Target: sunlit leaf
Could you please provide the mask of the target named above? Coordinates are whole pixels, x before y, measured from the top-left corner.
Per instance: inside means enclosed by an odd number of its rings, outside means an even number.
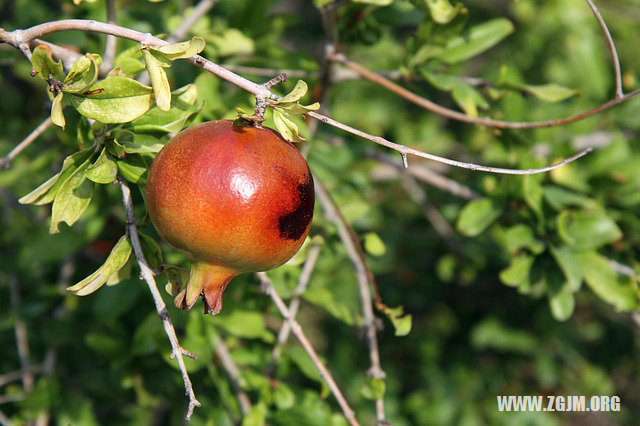
[[[452,64],[464,61],[480,54],[489,49],[497,44],[513,32],[514,28],[513,24],[507,18],[496,18],[472,27],[467,34],[455,38],[449,41],[443,50],[436,56],[446,63]]]
[[[86,173],[87,178],[97,183],[106,184],[113,182],[117,175],[117,164],[109,156],[106,151],[106,148],[103,148],[102,152],[94,164],[93,164],[87,168]]]
[[[155,98],[155,103],[158,108],[167,112],[170,108],[171,102],[171,91],[167,75],[158,59],[152,55],[150,51],[145,49],[143,52],[143,56],[145,60],[147,71],[149,75]]]
[[[33,68],[43,80],[47,81],[48,77],[51,76],[58,81],[64,78],[64,73],[63,66],[61,61],[56,62],[54,61],[50,47],[46,45],[38,45],[33,51],[31,60]]]

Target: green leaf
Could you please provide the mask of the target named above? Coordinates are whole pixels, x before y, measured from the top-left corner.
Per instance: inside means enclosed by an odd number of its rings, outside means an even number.
[[[19,199],[20,204],[29,204],[42,205],[47,204],[53,201],[55,196],[62,185],[77,169],[78,167],[86,161],[93,151],[93,147],[82,151],[78,151],[65,159],[60,172],[53,176],[33,191]]]
[[[273,342],[274,338],[273,334],[267,329],[263,316],[260,312],[239,310],[237,309],[222,317],[219,318],[218,325],[225,329],[229,333],[240,338],[254,339],[258,338],[268,343]]]
[[[516,329],[508,328],[497,319],[489,317],[478,324],[471,332],[471,342],[473,346],[479,349],[492,349],[504,352],[513,352],[527,354],[539,350],[538,343],[535,337],[527,332]]]
[[[157,153],[163,148],[165,143],[159,138],[149,134],[129,132],[125,130],[121,130],[121,132],[115,140],[120,145],[121,145],[125,153],[129,154],[138,153]]]
[[[146,174],[151,163],[150,159],[147,163],[146,158],[141,154],[130,154],[121,159],[117,160],[118,171],[125,179],[132,183],[142,183],[146,182]]]
[[[295,87],[290,93],[286,95],[276,102],[277,105],[291,103],[296,103],[305,96],[308,90],[308,85],[302,80],[298,80]]]
[[[243,32],[235,28],[228,28],[218,34],[210,33],[204,35],[208,43],[207,48],[211,55],[215,57],[237,55],[246,55],[254,53],[255,49],[255,44],[253,40],[245,35]]]
[[[505,232],[504,239],[505,243],[510,254],[515,255],[520,249],[525,248],[532,252],[534,254],[539,254],[543,252],[545,248],[544,243],[535,238],[533,229],[529,226],[523,224],[519,224],[510,228]]]
[[[274,122],[278,131],[282,136],[286,140],[292,142],[301,142],[305,141],[304,137],[299,133],[298,127],[293,121],[286,117],[285,113],[278,108],[273,108],[273,114]]]
[[[386,247],[384,243],[377,233],[373,232],[370,232],[364,235],[364,247],[367,252],[368,253],[373,256],[383,256],[386,252]]]
[[[290,408],[294,406],[295,402],[295,395],[289,386],[282,382],[277,382],[277,383],[273,391],[273,399],[276,406],[279,410],[285,410]]]
[[[458,218],[457,224],[457,228],[462,234],[470,237],[474,237],[478,235],[488,228],[502,213],[502,208],[497,205],[492,199],[484,198],[485,199],[476,200],[469,202],[462,210]]]
[[[55,196],[53,203],[51,217],[51,223],[49,232],[52,234],[59,232],[59,226],[60,222],[66,222],[70,227],[77,221],[88,207],[92,198],[95,184],[86,178],[86,170],[92,157],[91,155],[82,165],[77,168],[61,186]]]
[[[87,168],[86,173],[87,178],[97,183],[104,184],[108,184],[114,181],[117,175],[117,164],[109,156],[106,151],[106,148],[103,148],[102,152],[94,164],[93,164]]]
[[[263,426],[266,424],[267,406],[263,403],[255,404],[242,420],[242,426]]]
[[[544,198],[550,206],[557,210],[562,210],[567,207],[572,206],[581,207],[587,209],[594,209],[597,205],[594,200],[583,195],[562,188],[554,185],[545,185],[543,188],[543,192]]]
[[[436,56],[447,64],[453,64],[464,61],[482,53],[497,44],[514,31],[514,26],[507,18],[496,18],[474,26],[464,35],[450,40],[442,51]]]
[[[529,276],[535,257],[525,254],[521,254],[512,258],[511,264],[505,269],[500,272],[499,277],[504,284],[509,286],[526,288],[530,283]]]
[[[430,12],[432,18],[436,23],[441,24],[446,24],[453,20],[458,13],[462,7],[460,4],[454,6],[447,0],[425,0]]]
[[[162,251],[160,247],[156,241],[150,236],[144,233],[139,231],[138,234],[139,234],[141,246],[147,262],[152,269],[156,269],[162,265],[163,261],[163,256]]]
[[[616,223],[603,212],[595,211],[580,211],[574,212],[566,210],[560,213],[557,218],[558,234],[564,242],[578,250],[587,250],[596,249],[602,246],[616,241],[622,237],[622,233]]]
[[[51,119],[52,123],[64,129],[66,122],[63,114],[62,101],[63,97],[63,93],[59,92],[55,97],[52,102],[51,111]]]
[[[349,306],[342,301],[336,298],[336,295],[326,287],[321,287],[312,285],[303,293],[302,297],[309,302],[324,309],[337,319],[350,325],[354,325],[354,318]]]
[[[395,331],[395,336],[405,336],[409,334],[411,330],[412,326],[412,315],[404,313],[404,309],[402,305],[394,308],[389,308],[387,307],[384,311],[385,314],[389,319],[394,327]]]
[[[68,94],[64,99],[84,116],[106,124],[113,123],[124,123],[134,120],[150,109],[154,104],[153,89],[127,77],[116,76],[95,83],[81,94]]]
[[[73,286],[67,288],[67,290],[79,296],[87,295],[95,291],[105,284],[109,278],[121,269],[127,262],[131,254],[132,248],[126,235],[123,235],[119,240],[114,247],[103,265],[89,276]]]
[[[196,104],[198,93],[196,85],[190,84],[172,92],[171,103],[171,107],[168,111],[164,111],[158,108],[151,108],[147,113],[133,121],[126,127],[136,132],[157,132],[174,133],[183,129],[189,120],[195,116],[202,108],[202,103]]]
[[[632,311],[640,308],[640,293],[637,282],[633,278],[619,275],[615,270],[607,258],[593,251],[580,254],[581,259],[584,270],[584,277],[587,284],[596,295],[603,300],[611,304],[619,311]]]
[[[575,308],[575,300],[574,295],[570,288],[565,284],[560,290],[548,295],[549,306],[552,314],[557,321],[565,321],[571,317]]]
[[[385,381],[379,378],[375,377],[370,377],[363,387],[361,391],[362,395],[367,399],[374,400],[383,398],[384,396],[386,386]]]
[[[46,45],[38,45],[33,51],[31,60],[33,68],[43,80],[47,81],[50,76],[57,80],[61,80],[64,76],[64,69],[61,61],[56,62],[54,61],[50,47]]]
[[[114,67],[119,68],[128,76],[133,77],[145,69],[145,64],[141,61],[142,57],[142,52],[138,46],[134,46],[123,51],[117,55],[114,61]]]
[[[445,74],[439,74],[426,71],[422,71],[421,73],[427,81],[439,89],[450,92],[456,103],[469,115],[474,116],[478,116],[478,108],[485,109],[489,107],[489,105],[481,93],[476,89],[467,84],[464,80],[459,77]]]
[[[164,111],[169,111],[171,104],[171,91],[167,76],[160,61],[148,50],[144,49],[143,52],[143,56],[145,60],[147,70],[149,75],[155,98],[155,103],[158,108]]]
[[[194,37],[189,41],[175,43],[159,46],[149,46],[148,49],[159,61],[163,62],[163,59],[168,62],[169,66],[171,61],[184,58],[188,58],[196,55],[203,51],[206,44],[204,39],[200,37]]]
[[[98,75],[98,70],[102,60],[100,56],[95,54],[87,54],[77,59],[63,82],[63,92],[75,94],[79,94],[85,91],[93,84],[97,81]]]
[[[114,286],[121,283],[123,281],[127,280],[131,278],[131,272],[133,265],[133,261],[128,261],[123,267],[109,277],[106,282],[106,286]]]
[[[565,246],[558,248],[550,246],[550,250],[555,260],[566,279],[569,287],[572,291],[577,291],[581,286],[583,278],[583,270],[581,260],[579,253],[575,252],[572,248]]]
[[[550,84],[536,85],[525,84],[518,86],[518,89],[525,91],[542,100],[548,102],[559,102],[565,100],[578,94],[576,90],[572,89],[553,83]]]

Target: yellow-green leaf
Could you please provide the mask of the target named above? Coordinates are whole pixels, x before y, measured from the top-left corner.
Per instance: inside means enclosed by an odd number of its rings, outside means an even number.
[[[31,60],[33,68],[43,80],[47,81],[48,77],[51,76],[58,80],[62,79],[64,76],[63,66],[61,61],[55,62],[52,56],[52,52],[49,46],[45,45],[38,45],[33,51]]]
[[[102,152],[94,164],[93,164],[87,168],[86,173],[87,178],[97,183],[104,184],[108,184],[114,181],[117,175],[117,164],[109,156],[106,151],[106,148],[103,148]]]
[[[87,179],[85,172],[92,157],[90,157],[63,183],[55,196],[53,203],[51,217],[51,223],[49,232],[52,234],[59,232],[59,226],[60,222],[66,222],[70,227],[78,220],[90,204],[94,189],[95,183]]]
[[[51,119],[52,123],[64,129],[66,122],[63,114],[62,101],[63,97],[63,93],[59,92],[54,99],[52,103],[51,110]]]
[[[171,106],[171,91],[167,76],[160,62],[152,54],[149,50],[143,50],[143,54],[153,90],[154,93],[156,106],[163,111],[168,111]]]
[[[286,117],[284,113],[278,108],[274,108],[273,113],[274,122],[279,132],[283,137],[285,139],[291,142],[301,142],[305,141],[304,137],[299,133],[298,127],[293,121]]]

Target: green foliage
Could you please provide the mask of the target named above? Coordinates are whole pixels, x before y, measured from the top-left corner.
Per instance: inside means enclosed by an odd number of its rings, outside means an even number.
[[[321,56],[327,39],[317,7],[335,8],[336,34],[341,52],[366,67],[383,73],[419,95],[472,116],[529,121],[567,117],[596,107],[614,96],[614,80],[605,41],[586,3],[578,1],[457,2],[446,0],[311,2],[221,0],[193,25],[186,41],[162,46],[143,46],[120,39],[112,70],[101,70],[104,37],[75,32],[48,34],[45,40],[81,51],[75,63],[63,65],[45,44],[34,48],[31,65],[16,51],[1,49],[0,155],[4,156],[48,115],[55,124],[0,172],[0,313],[0,375],[20,369],[14,327],[18,318],[27,326],[32,365],[43,365],[56,353],[52,373],[36,372],[34,388],[21,401],[3,404],[2,410],[16,425],[34,422],[45,410],[55,424],[180,424],[186,407],[180,373],[132,252],[117,178],[130,182],[143,252],[161,287],[181,345],[199,357],[184,360],[202,407],[195,410],[192,424],[345,425],[345,421],[326,384],[304,350],[290,337],[275,363],[271,355],[283,320],[250,274],[235,278],[225,293],[223,313],[204,317],[199,306],[188,312],[175,310],[171,299],[181,291],[188,271],[184,257],[159,238],[145,214],[144,186],[151,161],[173,134],[204,120],[254,118],[252,95],[180,59],[199,54],[220,64],[305,72],[304,76],[274,87],[283,98],[269,101],[264,126],[274,128],[308,154],[310,169],[326,186],[357,235],[385,304],[376,310],[380,356],[386,379],[366,376],[371,362],[362,334],[363,314],[353,265],[335,227],[318,202],[309,240],[292,261],[269,273],[279,293],[290,302],[312,245],[323,244],[297,318],[363,424],[375,424],[375,398],[384,397],[387,418],[395,425],[563,425],[584,421],[571,413],[497,413],[495,395],[621,395],[620,413],[601,413],[603,423],[631,424],[640,416],[638,338],[628,314],[640,310],[640,219],[639,101],[635,98],[606,112],[568,126],[527,130],[489,129],[440,118],[367,81],[351,79],[338,64],[331,65],[335,77],[322,100],[323,113],[361,130],[434,154],[509,168],[542,167],[593,144],[599,150],[569,166],[536,176],[504,176],[440,167],[412,158],[409,170],[425,196],[377,158],[389,151],[320,123],[312,138],[307,121],[327,83]],[[25,0],[0,6],[0,27],[11,30],[63,18],[104,20],[104,2],[77,1],[56,8],[45,0]],[[117,24],[161,37],[178,27],[196,2],[129,2],[117,11]],[[625,92],[633,90],[640,79],[635,12],[631,2],[613,1],[601,6],[620,52]],[[244,417],[216,348],[219,341],[226,343],[252,407]],[[434,170],[481,195],[468,201],[431,184]],[[0,386],[0,398],[24,393],[19,381]],[[20,307],[12,305],[10,282],[17,279]],[[269,79],[241,73],[258,84]],[[137,81],[147,71],[150,87]]]

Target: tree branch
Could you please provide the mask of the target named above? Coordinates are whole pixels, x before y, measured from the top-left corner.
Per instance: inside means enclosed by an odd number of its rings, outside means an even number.
[[[50,127],[52,123],[49,117],[48,117],[40,124],[22,141],[11,150],[4,158],[0,158],[0,170],[4,168],[8,168],[15,157],[21,153],[25,149]]]
[[[344,65],[355,71],[364,78],[388,90],[425,109],[445,117],[468,123],[503,129],[527,129],[551,127],[573,123],[594,115],[613,107],[640,93],[640,89],[637,89],[625,95],[618,96],[597,107],[582,113],[564,118],[545,121],[527,122],[513,122],[493,119],[486,117],[475,117],[441,106],[408,90],[386,78],[350,60],[344,54],[333,54],[331,59]]]
[[[105,75],[112,69],[114,60],[116,55],[117,37],[108,33],[105,40],[105,47],[103,57],[103,61],[100,67],[100,71],[101,75]],[[116,24],[116,13],[115,0],[106,0],[107,19],[107,23],[112,24]]]
[[[170,319],[168,311],[156,284],[153,272],[147,263],[141,247],[134,214],[133,205],[130,189],[126,181],[122,179],[119,179],[127,221],[128,233],[131,244],[137,261],[140,268],[142,277],[148,286],[155,303],[157,313],[162,321],[165,331],[169,339],[172,349],[172,353],[171,357],[176,359],[181,372],[185,388],[185,393],[189,398],[186,420],[191,418],[194,408],[202,406],[196,398],[193,389],[191,381],[185,367],[183,356],[195,357],[180,346],[174,327]]]
[[[327,218],[336,224],[340,238],[352,262],[356,274],[364,321],[364,329],[369,353],[370,367],[366,376],[385,379],[385,374],[381,367],[376,331],[375,319],[373,310],[369,285],[374,289],[376,304],[379,308],[383,306],[374,277],[368,265],[356,234],[347,222],[322,182],[314,177],[314,185],[317,197],[324,211]],[[379,397],[376,401],[376,417],[378,426],[385,423],[384,399]]]
[[[192,11],[171,34],[168,38],[167,41],[171,43],[184,39],[189,32],[191,28],[202,16],[206,15],[211,8],[219,1],[217,0],[201,0]]]
[[[10,296],[12,308],[15,320],[14,326],[17,346],[21,370],[21,376],[24,390],[28,393],[33,390],[34,378],[31,365],[27,332],[26,324],[22,318],[20,311],[20,295],[18,279],[15,274],[11,274],[9,278]]]
[[[299,309],[301,297],[306,290],[317,261],[321,248],[320,244],[312,244],[303,267],[296,287],[293,292],[291,301],[288,308],[292,319],[295,319]],[[291,329],[289,322],[284,321],[279,331],[276,344],[273,349],[272,354],[272,359],[270,365],[267,370],[271,375],[275,369],[275,366],[281,354],[283,345],[285,344],[289,337]]]
[[[228,347],[222,338],[216,335],[215,344],[215,352],[227,374],[234,390],[243,416],[246,416],[252,408],[250,400],[248,396],[240,384],[240,374],[238,368],[232,358]]]
[[[611,52],[615,78],[615,99],[620,99],[624,97],[622,85],[622,78],[620,64],[616,47],[608,28],[598,9],[592,0],[586,0],[597,20],[604,34],[607,41],[610,52]]]
[[[17,47],[25,40],[29,41],[47,34],[64,31],[75,30],[112,34],[149,45],[163,45],[167,42],[147,34],[115,25],[100,22],[74,19],[47,22],[24,30],[17,30],[10,33],[0,29],[0,42],[5,42]],[[309,111],[308,115],[322,122],[400,152],[404,160],[410,154],[458,167],[479,171],[496,173],[526,175],[546,172],[565,165],[577,159],[591,151],[589,148],[553,166],[543,168],[522,170],[491,167],[457,161],[430,154],[391,142],[381,137],[374,136],[346,125],[321,114]],[[258,98],[278,100],[278,96],[272,93],[265,87],[250,81],[200,56],[196,55],[186,60],[243,89],[253,94]],[[618,104],[639,93],[640,88],[619,99],[615,99],[583,115],[587,116]],[[466,115],[450,110],[452,112],[466,117]]]
[[[271,297],[274,303],[284,318],[289,324],[293,333],[299,341],[320,373],[321,377],[325,380],[341,408],[346,419],[353,426],[358,426],[359,424],[352,409],[347,402],[338,386],[330,373],[320,360],[315,350],[304,333],[299,323],[292,317],[291,313],[276,291],[271,281],[265,272],[259,272],[257,275],[261,283],[264,292]]]

